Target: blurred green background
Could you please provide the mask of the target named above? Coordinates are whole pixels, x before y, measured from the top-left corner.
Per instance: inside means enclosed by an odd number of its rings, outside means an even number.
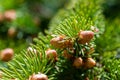
[[[21,51],[19,50],[23,49],[29,45],[29,43],[31,43],[33,38],[36,37],[39,32],[42,32],[44,34],[46,33],[44,32],[48,27],[49,22],[51,19],[60,8],[62,8],[67,1],[68,0],[0,0],[0,50],[4,49],[5,48],[10,47],[14,49],[16,50],[14,51]],[[15,16],[15,20],[14,18]]]
[[[37,37],[37,35],[40,31],[41,32],[44,34],[45,34],[45,30],[48,30],[49,23],[51,20],[59,10],[68,4],[69,0],[0,0],[0,50],[1,50],[8,47],[14,48],[16,52],[18,52],[27,47],[32,41],[34,37]],[[110,50],[116,49],[116,47],[119,47],[120,39],[119,41],[120,33],[120,1],[118,0],[105,0],[101,6],[103,7],[103,13],[105,17],[106,21],[106,29],[104,33],[100,38],[96,40],[96,44],[99,45],[96,49],[97,49],[96,51],[98,52]],[[12,17],[9,17],[9,15],[12,15]],[[111,45],[115,44],[114,45],[114,46]]]

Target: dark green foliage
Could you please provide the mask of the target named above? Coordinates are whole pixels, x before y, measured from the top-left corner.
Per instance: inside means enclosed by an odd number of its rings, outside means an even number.
[[[102,76],[103,76],[104,79],[113,80],[115,80],[120,79],[120,60],[114,59],[107,59],[109,60],[105,61],[103,68],[105,72],[104,72]],[[106,75],[106,76],[105,77],[105,75]]]
[[[120,79],[119,75],[120,77],[120,69],[119,71],[120,64],[120,60],[115,58],[116,56],[116,52],[114,51],[115,52],[112,51],[110,52],[105,52],[102,56],[99,62],[97,67],[95,67],[93,71],[96,71],[97,77],[98,79],[103,80],[116,80]]]
[[[120,1],[118,0],[105,0],[103,4],[101,5],[105,7],[103,7],[104,9],[104,14],[106,18],[110,18],[111,20],[117,17],[118,17],[118,16],[120,12],[120,8],[119,4],[120,6]]]
[[[97,46],[96,51],[101,53],[107,51],[113,51],[120,47],[120,42],[119,38],[120,34],[120,29],[119,20],[120,22],[119,15],[117,18],[110,20],[109,18],[106,22],[105,32],[101,35],[101,37],[96,40],[96,44],[100,46]]]
[[[88,76],[89,79],[93,80],[95,76],[94,73],[95,72],[92,72],[93,67],[92,69],[86,69],[82,68],[76,69],[76,68],[72,66],[73,61],[64,59],[58,62],[57,63],[55,69],[56,67],[56,71],[54,72],[55,76],[55,80],[80,80],[78,79],[83,80],[85,80]]]

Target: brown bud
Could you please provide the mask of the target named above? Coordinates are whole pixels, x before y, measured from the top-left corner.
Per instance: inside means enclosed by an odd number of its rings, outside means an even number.
[[[90,31],[80,31],[78,35],[79,37],[78,43],[79,42],[81,44],[89,43],[94,36],[94,32]]]
[[[14,53],[13,49],[9,48],[5,49],[0,52],[0,58],[1,60],[6,62],[11,60],[14,54]]]
[[[91,58],[87,58],[84,63],[84,67],[87,68],[91,68],[95,66],[96,64],[95,60]]]
[[[6,12],[5,10],[4,17],[7,21],[11,21],[16,19],[16,11],[14,10],[7,10]]]
[[[57,36],[59,37],[52,38],[50,41],[51,45],[55,47],[56,48],[63,48],[72,47],[73,46],[73,42],[71,40],[65,39],[65,36]]]
[[[47,75],[40,73],[38,74],[34,74],[28,78],[30,79],[28,80],[48,80],[48,79]]]
[[[45,52],[47,56],[47,58],[57,60],[57,54],[56,50],[48,49],[49,50],[45,50],[47,51]]]
[[[77,68],[78,68],[82,67],[83,63],[83,61],[81,57],[77,58],[76,58],[73,63],[73,66]]]

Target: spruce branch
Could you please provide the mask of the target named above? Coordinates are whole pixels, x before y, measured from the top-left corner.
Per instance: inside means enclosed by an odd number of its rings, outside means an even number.
[[[70,8],[63,10],[61,10],[55,17],[51,23],[50,27],[51,27],[50,31],[51,31],[57,35],[58,35],[62,34],[67,36],[71,38],[76,36],[79,31],[82,30],[90,30],[91,26],[93,26],[99,29],[99,33],[98,31],[97,35],[103,33],[104,29],[104,19],[102,13],[102,11],[100,5],[101,3],[98,1],[94,1],[94,0],[92,1],[88,0],[84,1],[80,0],[76,0],[76,1],[74,5],[75,6],[71,6],[73,7],[69,9]],[[55,22],[55,24],[52,23]],[[64,16],[63,14],[64,12]]]
[[[37,49],[37,53],[35,53],[31,51],[26,51],[20,52],[22,53],[16,56],[15,57],[12,61],[7,63],[6,66],[2,67],[0,67],[0,70],[3,72],[4,78],[12,79],[12,78],[20,80],[25,80],[29,78],[29,76],[33,74],[33,73],[37,73],[40,72],[46,74],[51,70],[52,66],[52,62],[49,62],[47,58],[46,60],[46,57],[45,52],[43,48],[39,48],[39,50],[37,46],[36,51]]]
[[[70,8],[69,7],[68,11],[63,11],[65,12],[65,16],[63,16],[62,20],[61,18],[57,24],[58,25],[57,28],[53,28],[52,33],[46,36],[39,34],[38,38],[34,39],[35,43],[30,50],[21,52],[21,54],[17,55],[12,61],[7,63],[6,66],[0,68],[4,73],[4,78],[16,78],[19,80],[24,80],[29,78],[29,76],[36,74],[39,72],[43,73],[48,75],[49,79],[55,79],[53,78],[54,76],[56,80],[67,80],[76,79],[76,80],[80,79],[84,79],[89,76],[87,75],[93,73],[95,73],[91,71],[96,64],[95,60],[90,57],[89,56],[95,51],[91,51],[92,47],[94,49],[95,44],[94,41],[97,38],[95,37],[94,39],[94,33],[91,29],[91,25],[92,26],[100,28],[102,26],[103,29],[104,24],[102,25],[103,16],[98,16],[101,15],[101,10],[99,7],[99,5],[96,0],[76,0],[75,4]],[[50,61],[47,57],[51,57],[51,55],[50,56],[46,56],[47,50],[48,48],[53,49],[54,54],[58,53],[58,60],[56,64],[53,63],[55,62],[54,60]],[[66,50],[67,58],[63,54]],[[91,79],[93,79],[94,75],[93,74]],[[64,79],[60,76],[64,76],[65,77]],[[53,52],[48,52],[48,54],[51,53]],[[53,58],[55,56],[53,55],[52,55]],[[62,15],[59,16],[62,17]],[[68,56],[69,54],[70,56],[70,57]],[[100,30],[102,33],[101,29]],[[96,33],[95,36],[97,35]],[[70,74],[70,78],[69,76]]]
[[[92,24],[90,23],[92,23],[91,20],[88,19],[87,21],[84,17],[74,16],[72,16],[68,18],[63,21],[58,27],[55,31],[54,33],[57,35],[58,35],[62,34],[67,36],[71,38],[72,38],[76,37],[79,31],[82,30],[86,30],[90,29],[90,28]]]

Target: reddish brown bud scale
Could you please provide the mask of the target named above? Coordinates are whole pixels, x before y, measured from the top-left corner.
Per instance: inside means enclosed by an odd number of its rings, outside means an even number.
[[[84,63],[84,68],[93,68],[96,64],[95,60],[91,58],[87,58]]]
[[[0,58],[1,60],[6,62],[11,60],[14,54],[14,53],[13,49],[9,48],[5,49],[0,52]]]
[[[28,78],[30,79],[28,80],[48,80],[48,79],[47,75],[39,73],[40,74],[34,74]]]
[[[51,45],[55,47],[56,48],[61,48],[72,47],[73,45],[72,41],[70,40],[65,39],[65,36],[57,36],[59,37],[52,38],[50,41]]]
[[[76,58],[73,63],[73,66],[77,68],[78,68],[82,67],[83,63],[83,59],[80,57],[78,58]]]
[[[78,35],[79,39],[78,43],[79,42],[81,44],[89,43],[94,36],[94,32],[90,31],[80,31]]]
[[[9,11],[5,11],[4,16],[5,20],[10,21],[17,19],[16,18],[16,11],[14,10],[7,10]]]
[[[73,55],[71,54],[69,54],[67,50],[64,50],[63,52],[63,56],[68,59],[74,58],[73,57]]]
[[[91,54],[95,52],[95,50],[92,46],[87,54]]]
[[[94,53],[95,49],[92,47],[88,50],[87,51],[84,47],[83,49],[84,53],[88,55]]]

